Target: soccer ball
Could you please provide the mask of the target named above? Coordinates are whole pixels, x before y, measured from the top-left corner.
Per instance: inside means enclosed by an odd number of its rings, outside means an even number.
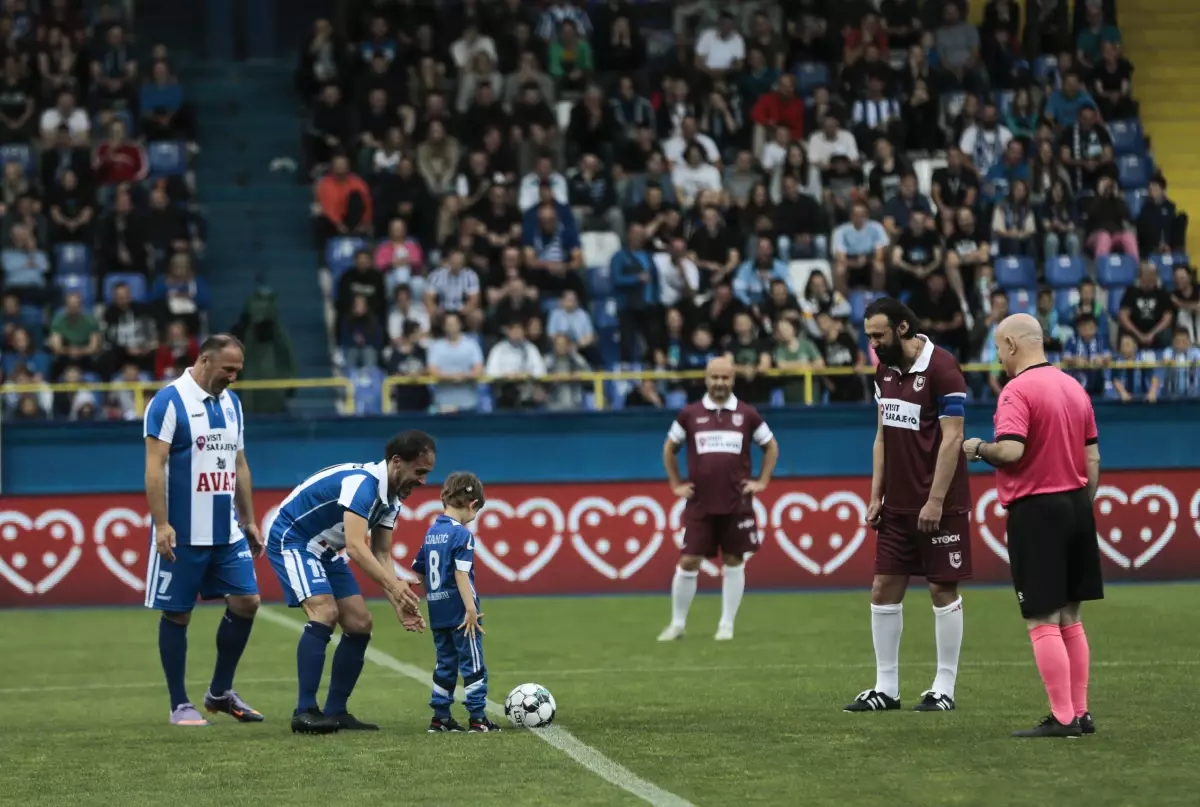
[[[515,688],[506,698],[504,707],[505,713],[512,725],[517,728],[545,728],[553,722],[556,712],[556,703],[554,698],[546,688],[534,683],[526,683]]]

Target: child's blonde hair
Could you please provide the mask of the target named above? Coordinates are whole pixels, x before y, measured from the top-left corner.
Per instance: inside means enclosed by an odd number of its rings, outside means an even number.
[[[465,508],[473,502],[478,502],[478,508],[481,509],[486,501],[483,486],[477,476],[469,472],[454,472],[448,476],[443,486],[441,497],[442,502],[445,507]]]

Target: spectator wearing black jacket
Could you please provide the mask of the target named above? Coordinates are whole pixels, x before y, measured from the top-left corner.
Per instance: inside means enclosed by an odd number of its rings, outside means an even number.
[[[568,202],[582,231],[605,231],[620,233],[625,231],[624,217],[619,206],[613,180],[595,154],[586,153],[580,158],[578,168],[568,174]]]
[[[774,212],[775,229],[781,237],[788,239],[789,249],[788,254],[780,256],[786,259],[807,259],[827,256],[829,224],[829,218],[822,206],[811,196],[800,191],[798,182],[793,175],[785,175],[782,182],[782,197]]]
[[[611,165],[613,160],[613,150],[612,143],[616,136],[617,132],[612,110],[604,100],[601,90],[594,85],[586,90],[581,103],[575,105],[572,111],[566,135],[568,151],[568,159],[573,160],[584,154],[595,154],[607,165]]]
[[[315,106],[308,129],[308,152],[312,165],[328,164],[338,151],[349,153],[354,146],[356,132],[355,117],[351,108],[343,102],[341,90],[336,84],[329,84],[322,89],[318,102]]]
[[[1188,218],[1186,214],[1178,212],[1175,203],[1168,199],[1165,192],[1167,185],[1166,179],[1159,173],[1150,180],[1148,195],[1144,201],[1136,222],[1139,251],[1140,255],[1147,257],[1155,253],[1170,254],[1174,252],[1183,252],[1185,248],[1188,223]]]
[[[43,149],[40,160],[42,187],[49,190],[60,182],[64,173],[73,170],[83,185],[90,185],[92,177],[91,157],[87,149],[74,146],[70,129],[64,124],[56,130],[52,147]]]
[[[353,266],[340,277],[337,285],[335,301],[338,320],[337,331],[340,335],[348,321],[356,296],[365,298],[368,311],[381,323],[386,321],[388,301],[382,273],[374,267],[370,250],[360,250],[355,254]]]

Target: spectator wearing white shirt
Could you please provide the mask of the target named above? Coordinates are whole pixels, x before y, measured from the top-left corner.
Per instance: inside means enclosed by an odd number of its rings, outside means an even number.
[[[422,304],[414,301],[412,290],[408,285],[400,285],[395,288],[394,305],[388,316],[387,327],[389,339],[394,343],[400,342],[407,326],[415,326],[415,341],[422,344],[428,339],[431,329],[431,321],[427,310]]]
[[[684,160],[687,148],[692,145],[697,145],[701,147],[708,162],[719,165],[721,161],[721,154],[714,140],[707,135],[699,131],[695,116],[688,114],[681,120],[679,132],[662,144],[663,154],[673,167]]]
[[[694,262],[687,257],[687,243],[681,234],[671,239],[668,251],[655,253],[653,259],[659,278],[660,302],[663,307],[668,308],[684,302],[703,302],[697,298],[700,285],[700,270]]]
[[[445,265],[434,271],[429,277],[425,294],[425,303],[427,309],[437,315],[443,312],[453,312],[464,313],[479,308],[481,291],[479,279],[474,270],[465,266],[465,256],[461,248],[455,246],[448,253]]]
[[[831,113],[823,119],[821,131],[814,133],[809,139],[807,151],[810,163],[822,171],[827,170],[833,157],[846,156],[853,165],[859,165],[860,155],[856,140],[852,133],[841,128],[838,118]]]
[[[760,163],[764,172],[769,175],[773,175],[778,168],[782,167],[787,157],[788,149],[791,144],[791,129],[785,125],[779,125],[774,128],[771,138],[765,142],[761,150]]]
[[[476,53],[486,53],[494,64],[499,61],[494,41],[491,37],[480,35],[476,21],[473,17],[468,17],[462,36],[451,45],[450,54],[457,68],[461,71],[465,70],[470,64]]]
[[[564,291],[557,307],[550,312],[546,330],[551,338],[561,335],[566,336],[570,341],[591,364],[596,365],[601,363],[597,348],[595,327],[588,312],[580,307],[578,297],[572,290]]]
[[[699,195],[705,190],[721,191],[723,187],[723,180],[720,170],[704,160],[703,151],[699,145],[693,144],[686,150],[683,161],[676,164],[672,170],[672,181],[674,185],[676,198],[682,208],[691,207]]]
[[[525,323],[514,321],[507,326],[507,338],[496,343],[489,352],[486,364],[486,374],[492,381],[497,407],[510,409],[533,407],[545,399],[544,391],[534,380],[547,375],[544,359],[534,344],[526,339]]]
[[[890,242],[887,232],[881,224],[870,219],[866,202],[858,201],[851,208],[851,221],[836,228],[832,236],[832,249],[834,257],[834,284],[837,291],[845,295],[851,287],[862,288],[868,286],[876,290],[884,290],[886,282],[885,252]]]
[[[534,170],[522,178],[518,198],[518,204],[522,213],[526,212],[539,204],[540,196],[540,189],[542,185],[548,183],[553,193],[555,202],[562,205],[567,205],[569,200],[569,185],[564,175],[553,170],[552,158],[547,155],[540,155],[535,162]]]
[[[984,177],[992,167],[1001,161],[1013,136],[1010,130],[998,122],[998,109],[993,103],[986,103],[982,108],[979,122],[967,128],[960,139],[960,149],[971,160],[979,176]]]
[[[59,128],[66,125],[71,135],[72,146],[81,147],[88,145],[91,126],[88,114],[85,110],[77,107],[75,97],[72,92],[65,90],[58,94],[55,106],[44,111],[40,118],[39,127],[44,148],[52,148]]]
[[[696,49],[698,65],[703,72],[714,78],[740,70],[745,61],[746,51],[744,38],[736,29],[733,15],[727,11],[723,11],[719,18],[717,28],[704,31],[697,40]]]
[[[456,313],[448,313],[443,320],[444,338],[436,340],[430,345],[427,354],[427,366],[430,375],[439,380],[433,387],[434,406],[441,412],[474,411],[479,404],[478,382],[483,377],[484,357],[477,341],[463,335],[461,318]]]

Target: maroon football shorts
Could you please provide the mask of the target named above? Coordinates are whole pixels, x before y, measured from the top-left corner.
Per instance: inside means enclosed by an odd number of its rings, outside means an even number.
[[[939,531],[932,533],[921,532],[918,528],[918,513],[898,513],[884,508],[878,527],[875,574],[921,576],[932,582],[950,582],[972,578],[969,512],[942,514]]]
[[[720,552],[724,556],[742,557],[759,549],[756,515],[750,510],[742,513],[710,515],[693,515],[685,511],[683,520],[684,532],[681,554],[713,558]]]

